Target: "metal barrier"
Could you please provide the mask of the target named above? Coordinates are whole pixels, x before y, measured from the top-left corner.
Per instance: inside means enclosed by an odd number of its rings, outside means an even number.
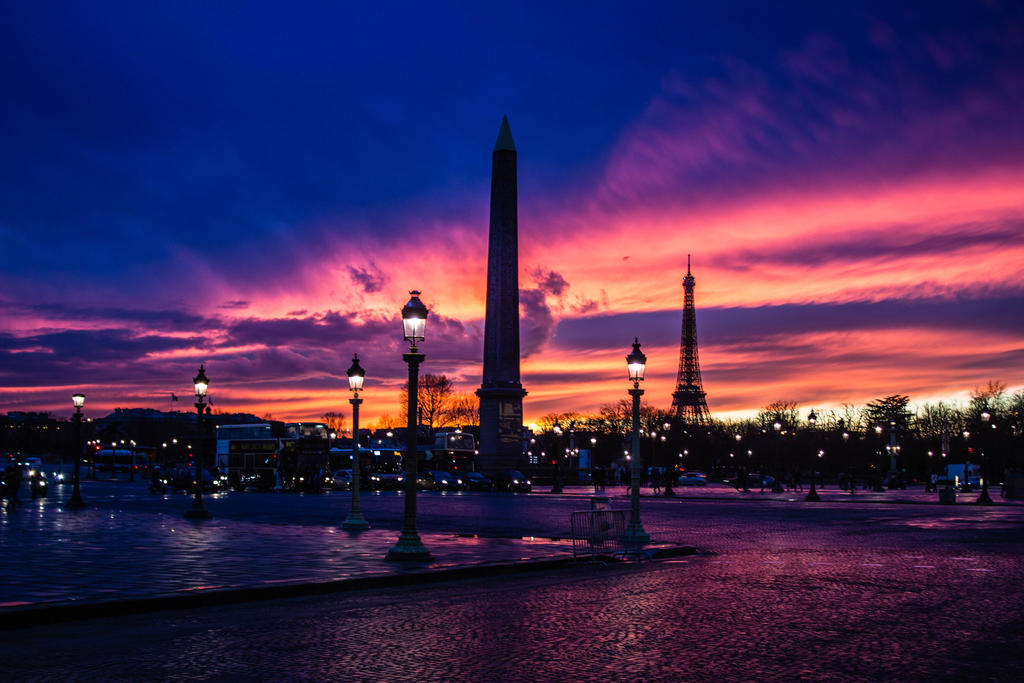
[[[624,552],[623,539],[626,526],[625,511],[599,509],[572,513],[571,518],[571,525],[574,557],[615,554]]]

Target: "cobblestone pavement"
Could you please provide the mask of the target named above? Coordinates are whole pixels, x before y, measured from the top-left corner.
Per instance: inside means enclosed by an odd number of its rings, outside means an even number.
[[[86,621],[5,632],[0,637],[0,669],[12,680],[338,680],[611,681],[760,680],[915,681],[1024,680],[1024,591],[1024,541],[1019,510],[933,509],[930,516],[911,506],[882,506],[860,511],[847,506],[737,505],[714,501],[651,507],[651,534],[664,533],[660,525],[681,527],[705,552],[683,559],[606,566],[584,566],[541,573],[362,591],[336,595]]]
[[[15,513],[0,512],[0,610],[73,601],[122,599],[228,587],[262,586],[288,582],[331,581],[353,577],[569,555],[569,513],[589,507],[591,488],[568,487],[565,494],[422,494],[418,497],[420,529],[436,561],[419,569],[387,562],[382,558],[401,527],[403,496],[397,493],[363,495],[364,510],[375,529],[353,537],[338,528],[350,505],[347,492],[311,496],[277,493],[232,493],[206,497],[215,519],[197,525],[181,518],[191,499],[183,495],[150,495],[144,482],[86,482],[82,490],[90,508],[74,513],[63,506],[70,487],[57,488],[49,498],[30,501]],[[841,532],[845,542],[855,544],[866,531],[887,531],[872,542],[898,551],[908,536],[962,543],[968,549],[989,538],[1004,538],[1006,530],[1020,530],[1024,509],[1021,505],[976,506],[904,505],[875,504],[866,496],[828,498],[815,505],[787,495],[734,494],[728,487],[707,486],[684,499],[643,498],[644,525],[657,542],[690,545],[706,550],[806,550],[807,537],[791,531],[807,525]],[[615,508],[628,508],[624,487],[606,491]],[[921,492],[893,492],[886,500],[915,501]]]

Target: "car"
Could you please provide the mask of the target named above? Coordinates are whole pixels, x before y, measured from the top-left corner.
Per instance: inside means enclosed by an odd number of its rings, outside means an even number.
[[[463,489],[464,483],[462,478],[447,472],[441,471],[427,471],[420,474],[417,481],[418,485],[424,490],[441,491],[457,491]]]
[[[194,467],[179,466],[170,472],[167,478],[169,488],[174,492],[180,491],[189,493],[194,491]],[[215,477],[205,468],[201,470],[202,482],[202,489],[206,492],[213,492],[218,490],[220,486],[220,480]]]
[[[683,486],[705,486],[707,483],[707,475],[702,472],[694,470],[681,472],[678,477],[678,485]]]
[[[502,470],[494,474],[492,478],[493,483],[496,490],[518,492],[532,492],[532,483],[525,475],[516,470]]]
[[[403,474],[394,472],[372,472],[366,478],[366,484],[368,489],[375,490],[399,490],[403,488],[405,482],[405,478]]]
[[[493,482],[482,474],[478,472],[464,472],[461,475],[467,489],[473,491],[491,491],[494,487]]]
[[[340,469],[335,471],[332,478],[332,487],[336,490],[351,490],[353,478],[353,472],[349,469]]]

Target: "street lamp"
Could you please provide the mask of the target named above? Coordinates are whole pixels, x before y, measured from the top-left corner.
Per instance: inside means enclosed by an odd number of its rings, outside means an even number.
[[[418,370],[420,364],[424,359],[424,355],[418,352],[417,342],[423,340],[428,311],[419,298],[420,291],[412,290],[410,299],[401,312],[403,324],[404,338],[410,345],[409,352],[402,355],[403,359],[408,365],[408,398],[407,433],[405,463],[405,497],[403,526],[398,542],[388,551],[386,559],[396,561],[408,560],[417,561],[428,561],[432,558],[420,539],[416,526],[416,502],[418,465],[417,460],[417,430]]]
[[[74,422],[75,422],[74,462],[73,485],[73,492],[70,500],[68,506],[74,509],[80,509],[86,507],[80,492],[80,463],[83,446],[81,440],[81,427],[82,415],[81,410],[84,405],[86,395],[79,393],[72,395],[73,404],[75,408]]]
[[[805,497],[805,501],[812,502],[816,502],[821,499],[816,490],[816,482],[815,467],[816,463],[812,460],[812,465],[810,469],[810,487],[808,493]],[[815,426],[817,421],[817,415],[812,409],[808,416],[808,422],[813,435]]]
[[[669,452],[666,445],[668,440],[666,435],[663,434],[659,437],[662,444],[662,450],[665,454],[666,465],[665,470],[665,477],[663,497],[675,497],[673,485],[677,475],[675,464],[671,462]]]
[[[563,492],[562,486],[560,480],[560,461],[562,452],[561,445],[561,436],[563,432],[560,423],[556,420],[552,428],[552,432],[554,436],[554,443],[552,449],[552,471],[553,485],[551,491],[554,494],[559,494]]]
[[[994,502],[989,495],[988,490],[987,462],[988,458],[984,450],[985,443],[979,444],[981,448],[981,473],[982,489],[976,503],[983,505],[990,505]],[[990,413],[986,410],[980,414],[980,418],[983,424],[988,424],[991,418]],[[983,436],[983,440],[992,441]],[[985,434],[984,429],[981,434]]]
[[[624,540],[627,548],[637,551],[651,540],[641,524],[639,508],[639,492],[642,475],[639,435],[640,407],[640,398],[644,392],[639,386],[644,379],[646,356],[642,353],[638,340],[635,336],[632,350],[626,357],[628,377],[633,386],[628,392],[632,398],[632,447],[631,470],[631,513]]]
[[[850,455],[848,444],[850,436],[849,432],[845,430],[846,425],[845,420],[840,418],[838,422],[838,426],[841,432],[841,436],[843,444],[843,450],[846,457],[848,472],[848,484],[851,495],[855,495],[855,489],[856,487],[853,461]]]
[[[136,452],[135,448],[137,444],[134,440],[129,440],[131,457],[130,462],[130,481],[134,482],[134,476],[136,465]]]
[[[359,363],[358,355],[354,353],[352,365],[347,371],[349,386],[353,396],[348,400],[352,406],[353,436],[351,494],[351,508],[349,514],[342,524],[343,529],[356,531],[368,529],[369,525],[361,513],[359,500],[360,490],[360,466],[359,439],[359,407],[362,402],[359,393],[363,387],[365,372]]]
[[[205,374],[204,364],[201,364],[197,376],[193,378],[196,400],[195,405],[197,412],[197,446],[194,459],[195,469],[195,489],[192,507],[184,513],[185,519],[198,520],[196,521],[209,519],[213,516],[204,506],[202,498],[202,466],[203,430],[202,424],[204,408],[204,400],[206,396],[209,384],[209,380]]]
[[[969,445],[970,431],[964,429],[963,433],[967,454],[963,468],[964,473],[962,491],[967,492],[971,491],[969,480],[969,469],[971,453],[971,449]]]

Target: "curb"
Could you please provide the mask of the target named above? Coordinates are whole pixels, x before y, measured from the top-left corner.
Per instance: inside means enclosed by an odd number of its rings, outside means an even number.
[[[749,502],[798,503],[810,502],[815,503],[863,503],[883,505],[931,505],[947,507],[974,507],[985,508],[998,507],[1013,508],[1024,507],[1019,503],[993,500],[992,504],[978,504],[973,501],[964,501],[951,504],[941,502],[937,500],[880,500],[854,496],[833,498],[829,497],[823,497],[818,501],[791,500],[784,498],[770,497],[690,496],[679,496],[669,497],[641,494],[641,499],[703,501]]]
[[[144,598],[19,607],[14,607],[0,611],[0,631],[8,631],[42,625],[98,618],[180,610],[349,592],[363,590],[427,584],[463,579],[482,578],[511,574],[522,574],[578,566],[581,560],[570,556],[501,564],[485,564],[410,573],[369,576],[320,582],[220,589]],[[670,547],[655,550],[650,554],[651,559],[695,554],[693,547]]]

